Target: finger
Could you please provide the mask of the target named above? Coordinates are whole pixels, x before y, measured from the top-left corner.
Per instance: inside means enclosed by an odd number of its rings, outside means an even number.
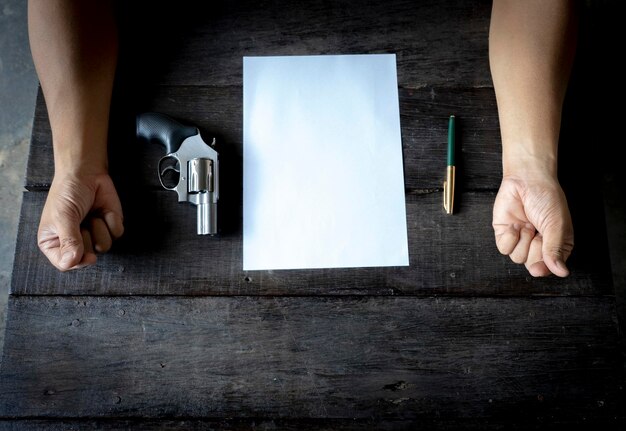
[[[533,238],[529,247],[527,259],[525,265],[530,274],[534,277],[545,277],[551,273],[543,261],[542,252],[542,239],[541,235],[537,234]]]
[[[42,252],[47,253],[53,251],[57,253],[60,246],[60,241],[58,236],[56,232],[53,227],[47,225],[42,221],[39,228],[38,235],[38,245]]]
[[[68,205],[65,199],[59,199],[58,193],[54,192],[54,183],[49,192],[41,215],[39,227],[37,234],[37,242],[39,247],[51,264],[61,271],[67,271],[79,262],[82,257],[82,241],[80,233],[80,218],[72,204]]]
[[[69,268],[73,270],[83,268],[87,266],[95,264],[97,259],[93,246],[90,231],[82,227],[81,231],[81,235],[83,243],[83,250],[84,250],[82,258],[80,262],[71,268]]]
[[[123,219],[121,215],[121,208],[119,212],[113,211],[109,211],[103,214],[103,218],[105,223],[112,238],[116,239],[122,236],[123,232],[124,232]]]
[[[58,247],[50,248],[43,250],[47,257],[56,267],[62,271],[68,270],[76,265],[82,260],[84,249],[82,237],[80,230],[80,223],[69,218],[64,219],[57,219],[54,228],[51,229],[55,231],[58,239]],[[45,235],[47,229],[40,230],[40,248],[42,239]]]
[[[535,229],[531,224],[527,223],[519,230],[519,239],[516,246],[513,250],[509,255],[512,261],[519,264],[525,263],[527,260],[532,239],[535,235]]]
[[[505,255],[509,255],[513,251],[519,240],[519,236],[520,234],[518,226],[519,225],[513,224],[509,225],[494,225],[494,229],[496,240],[496,244],[498,249],[501,254]]]
[[[105,222],[102,218],[96,217],[92,217],[89,221],[89,228],[91,235],[91,241],[93,245],[94,250],[99,253],[106,252],[110,249],[112,244],[112,240],[111,235],[107,226]]]
[[[38,245],[40,249],[50,262],[58,269],[65,272],[68,269],[60,266],[60,240],[54,227],[47,224],[42,221],[39,228],[38,235]]]
[[[543,234],[543,245],[542,249],[543,259],[549,270],[554,274],[560,277],[565,277],[570,274],[565,262],[569,257],[573,248],[573,232],[565,227],[558,226],[546,228]]]

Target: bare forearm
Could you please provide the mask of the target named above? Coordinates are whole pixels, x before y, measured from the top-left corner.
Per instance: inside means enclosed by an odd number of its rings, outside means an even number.
[[[522,170],[540,170],[556,177],[557,152],[562,106],[575,51],[576,17],[575,5],[570,0],[494,0],[491,20],[489,46],[491,71],[497,99],[503,147],[503,175],[515,174]]]
[[[110,104],[117,57],[117,37],[111,2],[105,1],[54,0],[29,0],[29,33],[32,55],[46,101],[53,137],[55,170],[88,170],[92,173],[107,172],[107,136]]]

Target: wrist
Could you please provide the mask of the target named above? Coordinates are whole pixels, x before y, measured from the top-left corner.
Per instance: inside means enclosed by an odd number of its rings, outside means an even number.
[[[52,131],[54,155],[55,172],[96,174],[108,172],[108,156],[107,152],[108,136],[108,115],[104,112],[95,112],[83,103],[78,103],[69,108],[59,109],[64,115],[50,113],[50,122]]]
[[[95,174],[108,173],[107,136],[106,132],[94,133],[81,133],[80,131],[75,133],[63,134],[57,133],[56,137],[53,131],[54,160],[55,173],[65,173],[78,175],[85,174]]]
[[[60,152],[55,151],[54,160],[55,172],[55,176],[63,176],[68,175],[78,177],[104,174],[108,174],[108,162],[106,156],[95,154],[84,154],[78,151],[73,150]]]
[[[55,176],[62,175],[69,175],[77,177],[108,174],[108,169],[107,164],[99,161],[93,161],[87,158],[85,159],[74,158],[70,160],[60,160],[58,163],[55,159]]]
[[[508,148],[503,146],[503,153],[502,157],[503,169],[503,176],[532,177],[540,176],[543,177],[550,177],[557,180],[557,154],[556,150],[541,148],[536,149],[523,146],[519,146],[514,148]]]

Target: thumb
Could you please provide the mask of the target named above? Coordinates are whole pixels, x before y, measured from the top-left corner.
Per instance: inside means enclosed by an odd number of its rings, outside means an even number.
[[[80,229],[80,223],[74,220],[66,219],[64,220],[57,221],[57,228],[59,243],[58,265],[61,270],[66,270],[70,269],[81,262],[84,252],[84,247],[83,240]]]
[[[571,228],[571,224],[564,224],[566,225],[552,226],[548,227],[542,234],[543,238],[542,253],[544,263],[552,273],[560,277],[565,277],[569,275],[569,271],[565,263],[570,255],[573,248],[573,232]]]

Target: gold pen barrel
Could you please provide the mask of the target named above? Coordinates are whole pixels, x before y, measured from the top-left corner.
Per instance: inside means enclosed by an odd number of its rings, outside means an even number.
[[[443,195],[444,201],[443,205],[445,210],[447,214],[453,214],[454,199],[455,177],[455,166],[448,165],[446,173],[446,181],[444,181],[443,187],[444,191]]]

